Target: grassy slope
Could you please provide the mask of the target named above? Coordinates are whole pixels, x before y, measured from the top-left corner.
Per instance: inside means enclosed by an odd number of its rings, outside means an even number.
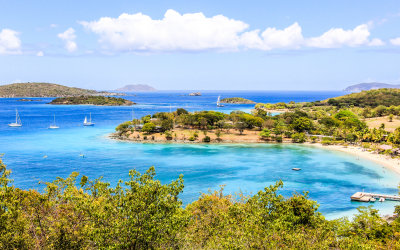
[[[377,89],[375,90],[363,91],[358,93],[354,93],[338,97],[332,98],[332,99],[336,100],[345,106],[351,105],[364,107],[367,106],[375,107],[380,105],[389,106],[393,105],[397,106],[400,105],[400,89]]]

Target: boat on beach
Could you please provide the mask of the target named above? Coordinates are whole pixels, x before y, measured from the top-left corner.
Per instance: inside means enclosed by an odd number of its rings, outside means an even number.
[[[20,117],[18,113],[18,111],[16,108],[16,119],[14,123],[11,123],[7,125],[10,127],[21,127],[22,125],[22,123]]]

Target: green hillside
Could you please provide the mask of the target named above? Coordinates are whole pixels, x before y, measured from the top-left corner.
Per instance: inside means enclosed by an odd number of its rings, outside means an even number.
[[[400,105],[400,89],[391,89],[385,88],[383,89],[379,89],[364,91],[358,93],[354,93],[342,96],[329,99],[325,101],[329,104],[335,106],[348,106],[369,107],[376,107],[380,105],[387,106],[392,106],[392,105],[396,106]]]
[[[91,90],[65,86],[57,84],[47,83],[38,83],[16,83],[5,85],[0,86],[0,97],[63,97],[70,96],[93,95],[113,95],[113,93],[103,92],[99,92],[95,90]]]

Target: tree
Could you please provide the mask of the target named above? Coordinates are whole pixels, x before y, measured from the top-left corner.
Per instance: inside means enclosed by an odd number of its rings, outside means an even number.
[[[161,131],[163,131],[172,130],[173,128],[173,120],[169,118],[162,120],[161,123]]]
[[[190,113],[186,110],[182,108],[178,108],[176,111],[177,115],[179,116],[183,114],[187,114]]]
[[[265,128],[266,129],[263,129],[260,133],[260,137],[263,139],[267,140],[269,139],[271,135],[271,131],[270,130]]]
[[[147,124],[146,122],[143,126],[142,131],[143,132],[148,134],[151,133],[155,130],[156,126],[154,123],[150,122],[149,122]]]
[[[291,137],[293,142],[296,143],[302,143],[306,141],[306,135],[303,133],[293,133]]]
[[[245,128],[247,127],[245,123],[241,122],[237,122],[235,125],[235,128],[239,131],[240,135],[242,135]]]
[[[132,122],[131,121],[127,121],[127,122],[122,123],[117,126],[115,130],[118,132],[125,132],[126,130],[132,126]]]
[[[393,118],[394,116],[395,115],[391,114],[389,116],[389,122],[393,122]]]
[[[299,132],[308,131],[312,129],[313,128],[313,124],[311,120],[309,118],[303,117],[299,117],[294,120],[292,124],[294,130],[298,131]]]

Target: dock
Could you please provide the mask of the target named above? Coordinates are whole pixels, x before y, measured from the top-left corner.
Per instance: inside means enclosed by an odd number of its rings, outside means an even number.
[[[396,195],[392,195],[378,194],[361,192],[357,192],[350,197],[352,201],[368,202],[377,200],[381,201],[388,200],[396,201],[400,201],[400,196]]]

